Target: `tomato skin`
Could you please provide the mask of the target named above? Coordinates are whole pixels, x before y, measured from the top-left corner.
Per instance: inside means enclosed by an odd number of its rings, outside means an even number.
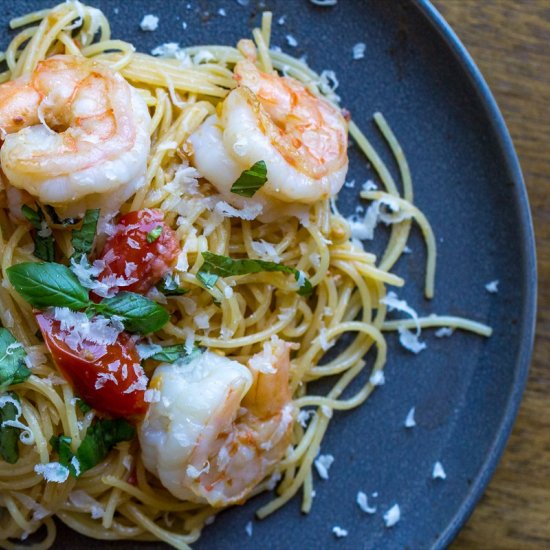
[[[69,333],[60,329],[60,323],[49,313],[37,312],[35,316],[47,346],[60,372],[69,382],[77,395],[96,410],[117,417],[126,417],[145,414],[147,407],[144,398],[146,383],[141,377],[145,377],[135,345],[127,333],[122,332],[113,344],[105,345],[95,344],[84,341],[79,351],[75,351],[65,343],[64,338]],[[108,367],[117,361],[121,362],[116,370],[111,371]],[[101,374],[114,376],[116,382],[109,378],[101,381]],[[137,384],[139,378],[145,383]]]
[[[155,209],[145,209],[131,212],[121,217],[117,226],[115,234],[109,237],[99,258],[107,263],[103,272],[97,277],[100,281],[111,275],[122,277],[126,280],[131,281],[130,284],[118,287],[119,289],[144,294],[160,281],[164,274],[168,272],[174,263],[180,251],[175,231],[163,222],[164,216],[162,211]],[[160,236],[151,243],[147,242],[147,235],[159,226],[163,229]],[[136,268],[128,270],[128,264],[135,264]]]

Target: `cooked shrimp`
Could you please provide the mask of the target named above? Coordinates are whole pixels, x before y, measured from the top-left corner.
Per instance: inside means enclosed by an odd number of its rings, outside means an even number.
[[[251,59],[244,59],[235,64],[234,75],[238,85],[224,100],[220,116],[212,115],[190,138],[193,149],[193,162],[201,174],[229,199],[231,186],[242,171],[261,160],[266,162],[268,180],[255,196],[287,202],[312,203],[336,194],[344,183],[348,165],[347,150],[347,123],[338,109],[325,100],[314,95],[301,83],[292,78],[261,72]]]
[[[160,401],[151,404],[147,414],[138,431],[145,465],[173,495],[181,499],[207,503],[218,508],[244,501],[258,483],[267,476],[281,459],[289,445],[294,413],[288,382],[289,368],[289,344],[277,339],[264,345],[264,351],[252,357],[248,366],[207,351],[187,364],[160,365],[155,372],[150,386],[160,391]]]
[[[87,59],[68,55],[57,55],[40,62],[32,74],[0,85],[0,127],[5,135],[0,154],[2,170],[11,185],[25,191],[45,204],[53,205],[66,215],[77,215],[89,207],[105,206],[113,211],[143,183],[150,146],[149,128],[150,116],[146,105],[139,93],[120,76],[98,63]]]

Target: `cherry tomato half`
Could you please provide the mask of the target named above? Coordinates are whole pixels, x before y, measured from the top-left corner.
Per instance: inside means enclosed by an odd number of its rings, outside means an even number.
[[[175,232],[163,222],[164,216],[162,211],[154,209],[144,209],[131,212],[121,217],[117,226],[115,234],[109,237],[99,258],[106,262],[106,267],[97,279],[101,281],[112,275],[122,278],[129,283],[118,289],[144,294],[160,281],[164,274],[171,268],[180,252]]]
[[[145,413],[147,406],[144,400],[144,396],[148,380],[140,364],[139,356],[133,342],[127,333],[122,332],[114,343],[105,345],[97,344],[84,340],[75,345],[69,346],[67,342],[70,332],[60,329],[60,322],[54,319],[52,314],[38,311],[35,315],[46,344],[59,370],[72,386],[76,394],[98,411],[115,416],[127,417]]]

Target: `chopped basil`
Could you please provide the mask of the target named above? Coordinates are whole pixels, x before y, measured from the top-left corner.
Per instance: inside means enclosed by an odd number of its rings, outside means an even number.
[[[152,333],[162,328],[169,318],[169,314],[167,310],[155,302],[141,295],[130,292],[120,292],[112,298],[105,298],[98,304],[92,305],[93,311],[110,316],[115,316],[121,320],[127,330],[131,332],[138,332],[144,334]]]
[[[251,197],[267,182],[267,167],[265,162],[262,160],[257,162],[248,169],[243,171],[237,180],[233,184],[231,188],[231,192],[245,197]]]
[[[19,456],[19,450],[18,446],[19,438],[19,428],[12,426],[2,426],[3,423],[10,420],[16,420],[18,411],[16,406],[11,402],[5,401],[0,408],[0,457],[5,461],[11,464],[17,463]],[[8,396],[19,403],[19,397],[13,392],[9,392],[3,396]]]
[[[87,256],[92,250],[96,233],[97,225],[100,213],[100,209],[94,209],[90,210],[86,210],[81,227],[72,231],[72,243],[74,251],[72,257],[78,264],[82,256]]]
[[[6,328],[0,328],[0,391],[11,385],[24,382],[31,374],[31,371],[26,367],[25,363],[26,353],[23,347],[12,335]]]
[[[80,283],[76,277],[68,267],[55,263],[38,263],[28,262],[11,266],[7,270],[8,277],[17,292],[32,306],[39,309],[44,309],[51,306],[66,307],[75,310],[83,309],[91,304],[88,296],[88,292]]]
[[[146,239],[148,243],[152,243],[159,238],[162,233],[163,227],[162,225],[158,225],[152,230],[148,233],[147,234]]]
[[[77,406],[83,414],[85,414],[91,410],[93,409],[90,405],[80,398],[77,398],[77,403],[76,401]]]
[[[184,288],[179,286],[175,279],[171,276],[166,276],[157,284],[156,288],[162,293],[166,296],[176,296],[183,295],[189,292],[189,289]]]
[[[135,428],[124,419],[100,419],[89,427],[75,455],[70,448],[71,438],[67,436],[54,436],[50,439],[50,443],[59,456],[59,462],[69,469],[70,473],[75,477],[94,467],[104,459],[112,448],[119,442],[132,440],[135,436]],[[78,463],[78,472],[75,468],[73,460],[76,456]]]
[[[263,272],[280,272],[293,274],[296,281],[300,283],[298,294],[303,296],[308,295],[313,291],[310,281],[299,270],[273,262],[253,259],[233,259],[229,257],[208,252],[202,252],[204,262],[197,274],[197,279],[207,288],[212,288],[219,277],[224,277]]]
[[[34,249],[33,254],[38,258],[45,261],[50,262],[54,261],[55,257],[55,247],[53,235],[47,223],[43,212],[38,205],[36,211],[26,205],[22,205],[21,211],[23,215],[31,224],[35,230],[34,241]]]
[[[69,226],[74,225],[78,223],[78,219],[70,218],[60,219],[54,207],[50,205],[44,205],[44,208],[50,218],[52,223],[56,225]]]
[[[181,359],[181,364],[187,364],[204,352],[201,348],[193,348],[190,353],[187,350],[185,344],[175,344],[177,345],[166,346],[160,351],[151,356],[150,358],[160,362],[173,363]]]

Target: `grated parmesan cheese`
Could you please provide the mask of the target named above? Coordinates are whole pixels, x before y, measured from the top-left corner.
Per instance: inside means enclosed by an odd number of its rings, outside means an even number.
[[[223,8],[219,8],[218,13],[220,16],[224,17],[228,14],[226,14],[226,10]]]
[[[245,220],[253,220],[263,212],[263,206],[259,203],[251,203],[247,206],[241,209],[235,208],[224,201],[219,201],[214,208],[214,211],[224,217],[236,217]]]
[[[342,538],[348,536],[348,531],[338,526],[334,526],[332,529],[333,534],[338,538]]]
[[[146,14],[143,18],[140,24],[141,31],[155,31],[158,27],[159,18],[152,14]]]
[[[11,495],[20,502],[27,508],[33,511],[32,521],[40,521],[46,517],[51,515],[54,513],[47,509],[35,500],[29,496],[23,493],[19,493],[15,491],[11,491]]]
[[[47,482],[64,483],[68,479],[69,475],[69,469],[62,465],[58,462],[51,462],[44,464],[39,464],[35,465],[34,470],[37,474],[41,475]]]
[[[490,293],[498,293],[498,290],[499,280],[493,280],[485,285],[485,289]]]
[[[385,513],[383,517],[387,528],[390,528],[397,524],[400,519],[400,508],[398,504],[395,504]]]
[[[146,343],[137,343],[136,347],[140,360],[145,360],[162,351],[162,347],[158,344]]]
[[[292,47],[296,47],[298,46],[298,42],[295,37],[289,34],[287,34],[285,38],[286,38],[287,44]]]
[[[364,512],[368,514],[375,514],[377,509],[376,506],[370,508],[368,504],[368,499],[367,494],[362,491],[358,491],[356,498],[356,502],[359,508]]]
[[[308,409],[310,410],[300,410],[297,416],[297,420],[300,425],[304,428],[306,428],[308,424],[310,419],[315,415],[315,411],[312,409]]]
[[[405,420],[404,425],[407,428],[411,428],[416,426],[416,422],[414,417],[415,415],[415,407],[412,407],[409,411]]]
[[[279,17],[277,21],[278,25],[284,25],[286,22],[286,15],[282,15],[284,16]]]
[[[369,381],[373,386],[380,386],[385,384],[385,378],[384,373],[382,370],[378,370],[370,376]]]
[[[361,42],[354,44],[352,51],[352,56],[354,60],[359,60],[364,58],[365,56],[366,44],[362,42]]]
[[[200,313],[194,316],[194,322],[198,329],[208,329],[210,325],[209,322],[209,317],[207,313]]]
[[[279,263],[281,260],[274,245],[262,239],[263,240],[257,241],[251,241],[251,246],[255,253],[263,260],[267,260]]]
[[[334,457],[330,453],[325,455],[319,455],[314,462],[315,467],[320,478],[324,480],[328,480],[329,476],[328,472],[330,468],[334,461]]]
[[[437,461],[434,465],[432,473],[432,478],[435,479],[440,479],[444,480],[447,477],[441,462]]]
[[[442,327],[435,331],[435,336],[438,338],[449,337],[454,333],[454,329],[450,327]]]
[[[248,536],[251,537],[252,537],[253,533],[253,525],[252,521],[248,521],[248,522],[245,527],[245,531]]]
[[[68,496],[69,502],[80,511],[83,511],[91,514],[92,519],[99,519],[103,517],[105,511],[102,505],[98,501],[82,490],[73,490]]]

